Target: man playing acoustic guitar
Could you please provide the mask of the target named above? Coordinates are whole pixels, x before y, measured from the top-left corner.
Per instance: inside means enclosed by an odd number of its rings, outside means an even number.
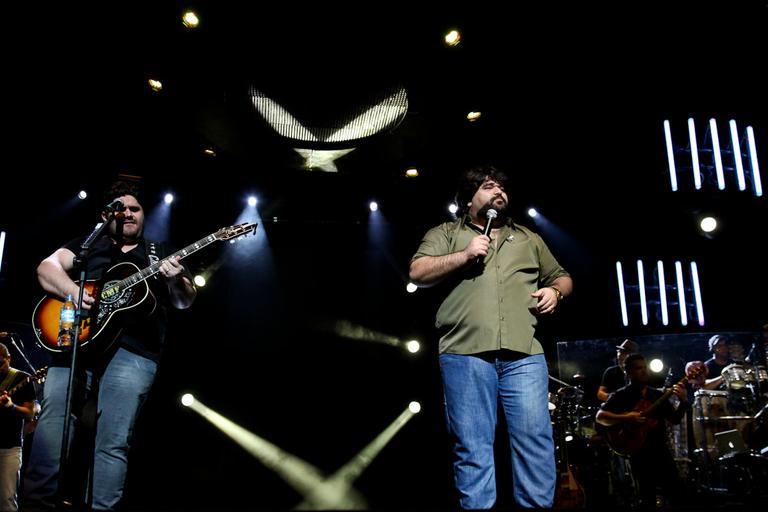
[[[84,346],[72,394],[79,404],[96,402],[95,431],[91,484],[91,509],[96,510],[113,510],[122,498],[127,469],[129,445],[134,424],[153,382],[166,331],[168,306],[183,310],[191,305],[197,294],[189,273],[176,256],[167,258],[164,244],[146,241],[143,236],[145,213],[139,201],[139,191],[133,183],[117,182],[106,193],[104,199],[117,213],[109,225],[107,235],[94,241],[87,259],[87,279],[108,280],[114,267],[123,266],[137,270],[148,266],[157,257],[159,265],[158,273],[147,279],[149,291],[137,292],[138,287],[133,287],[133,293],[143,297],[143,304],[152,303],[147,312],[120,320],[116,336],[106,341],[107,350],[100,351],[98,339]],[[24,492],[29,510],[68,499],[80,502],[81,498],[60,486],[60,460],[69,372],[69,352],[58,354],[51,365],[45,385],[41,413],[24,482]],[[61,299],[71,293],[77,303],[79,287],[72,277],[78,274],[73,261],[84,240],[78,239],[69,242],[41,262],[37,269],[39,282],[48,294]],[[83,298],[83,310],[100,312],[106,307],[104,294],[92,296],[86,291]],[[160,246],[158,254],[153,254],[153,245]],[[73,406],[73,414],[83,413]]]
[[[666,393],[648,386],[649,377],[647,363],[642,355],[635,353],[628,356],[625,361],[625,368],[631,383],[613,393],[601,407],[596,416],[596,422],[610,428],[608,437],[609,443],[613,449],[623,455],[629,455],[633,474],[637,483],[642,507],[647,508],[655,508],[658,486],[667,500],[674,504],[681,495],[682,487],[673,458],[666,443],[665,422],[679,423],[689,407],[684,380],[678,383]],[[623,440],[620,447],[618,441],[611,443],[611,434],[621,430],[621,435],[614,438]],[[676,409],[668,398],[675,394],[681,401]]]

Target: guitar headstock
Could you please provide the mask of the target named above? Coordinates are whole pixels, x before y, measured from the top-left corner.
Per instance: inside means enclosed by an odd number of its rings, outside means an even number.
[[[214,235],[219,240],[229,240],[246,234],[255,231],[258,223],[243,223],[241,224],[235,225],[219,229]]]
[[[45,366],[37,371],[29,377],[30,381],[34,381],[38,383],[40,383],[44,382],[48,370],[48,366]]]
[[[685,367],[685,373],[689,383],[701,386],[704,382],[707,376],[708,370],[705,364],[701,361],[692,361],[687,363]]]

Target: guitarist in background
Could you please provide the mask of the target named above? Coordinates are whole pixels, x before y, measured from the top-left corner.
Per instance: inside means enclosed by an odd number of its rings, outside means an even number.
[[[74,405],[95,401],[95,433],[90,497],[92,510],[113,510],[121,500],[127,469],[129,445],[134,423],[152,385],[162,349],[167,323],[167,307],[185,309],[191,305],[197,293],[189,274],[178,258],[162,260],[159,273],[148,280],[151,293],[157,301],[157,305],[149,316],[122,321],[119,337],[104,350],[94,352],[93,344],[84,347],[78,358],[79,366],[73,393],[73,414],[80,417],[83,412]],[[70,359],[68,351],[55,355],[44,388],[41,413],[24,482],[25,510],[49,507],[66,498],[80,501],[79,497],[70,498],[71,490],[59,485],[59,467],[69,373]],[[139,191],[135,184],[119,181],[106,190],[104,204],[120,200],[124,208],[108,226],[107,235],[98,239],[91,247],[87,262],[87,279],[98,279],[115,264],[128,261],[143,269],[150,264],[150,245],[143,236],[145,214],[139,199]],[[84,239],[77,239],[69,242],[41,262],[37,269],[38,279],[46,293],[62,298],[71,293],[77,305],[79,286],[72,280],[80,274],[73,261]],[[88,312],[96,300],[86,292],[83,298],[83,308]]]
[[[674,505],[682,496],[682,487],[673,458],[666,443],[665,422],[679,423],[689,407],[685,386],[675,385],[672,392],[680,399],[680,404],[676,409],[669,400],[665,400],[646,417],[642,411],[661,397],[662,391],[648,386],[649,377],[647,364],[643,355],[635,353],[628,356],[625,361],[625,368],[631,383],[610,395],[597,414],[596,421],[609,428],[624,423],[646,433],[645,441],[640,449],[630,457],[633,476],[638,484],[642,507],[651,509],[656,506],[657,487],[662,487],[664,496]]]
[[[20,470],[22,462],[22,448],[24,421],[33,417],[35,410],[35,392],[32,385],[23,386],[12,397],[8,395],[7,391],[30,375],[10,366],[11,358],[10,353],[6,345],[0,343],[0,512],[14,511],[18,510],[17,494],[20,477]]]

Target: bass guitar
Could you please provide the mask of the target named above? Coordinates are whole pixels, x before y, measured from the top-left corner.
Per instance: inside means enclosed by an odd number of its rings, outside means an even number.
[[[645,399],[638,401],[633,410],[641,413],[647,419],[642,423],[619,423],[606,429],[606,440],[611,449],[618,454],[624,456],[636,454],[640,451],[650,430],[657,428],[658,420],[649,416],[664,402],[673,394],[674,386],[669,388],[653,403]],[[698,368],[694,367],[679,381],[674,385],[683,386],[687,380],[695,380],[705,367]]]
[[[141,270],[134,264],[125,262],[114,265],[98,280],[87,280],[84,286],[90,295],[96,299],[87,316],[80,319],[79,346],[83,347],[99,345],[104,351],[115,341],[122,331],[121,321],[112,319],[121,317],[122,321],[150,316],[158,303],[145,281],[159,272],[162,259]],[[32,322],[37,340],[40,346],[51,352],[63,352],[70,348],[58,346],[60,312],[63,301],[51,295],[45,295],[37,304],[32,315]],[[216,241],[229,240],[246,234],[255,230],[257,223],[244,223],[223,228],[172,254],[166,258],[184,258]]]

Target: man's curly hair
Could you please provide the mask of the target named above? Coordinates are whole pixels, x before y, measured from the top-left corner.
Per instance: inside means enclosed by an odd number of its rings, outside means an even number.
[[[495,181],[504,188],[508,180],[506,173],[490,165],[482,165],[466,170],[460,177],[457,189],[456,198],[456,204],[458,208],[458,215],[463,217],[469,210],[467,204],[471,202],[474,195],[483,183],[489,178]]]

